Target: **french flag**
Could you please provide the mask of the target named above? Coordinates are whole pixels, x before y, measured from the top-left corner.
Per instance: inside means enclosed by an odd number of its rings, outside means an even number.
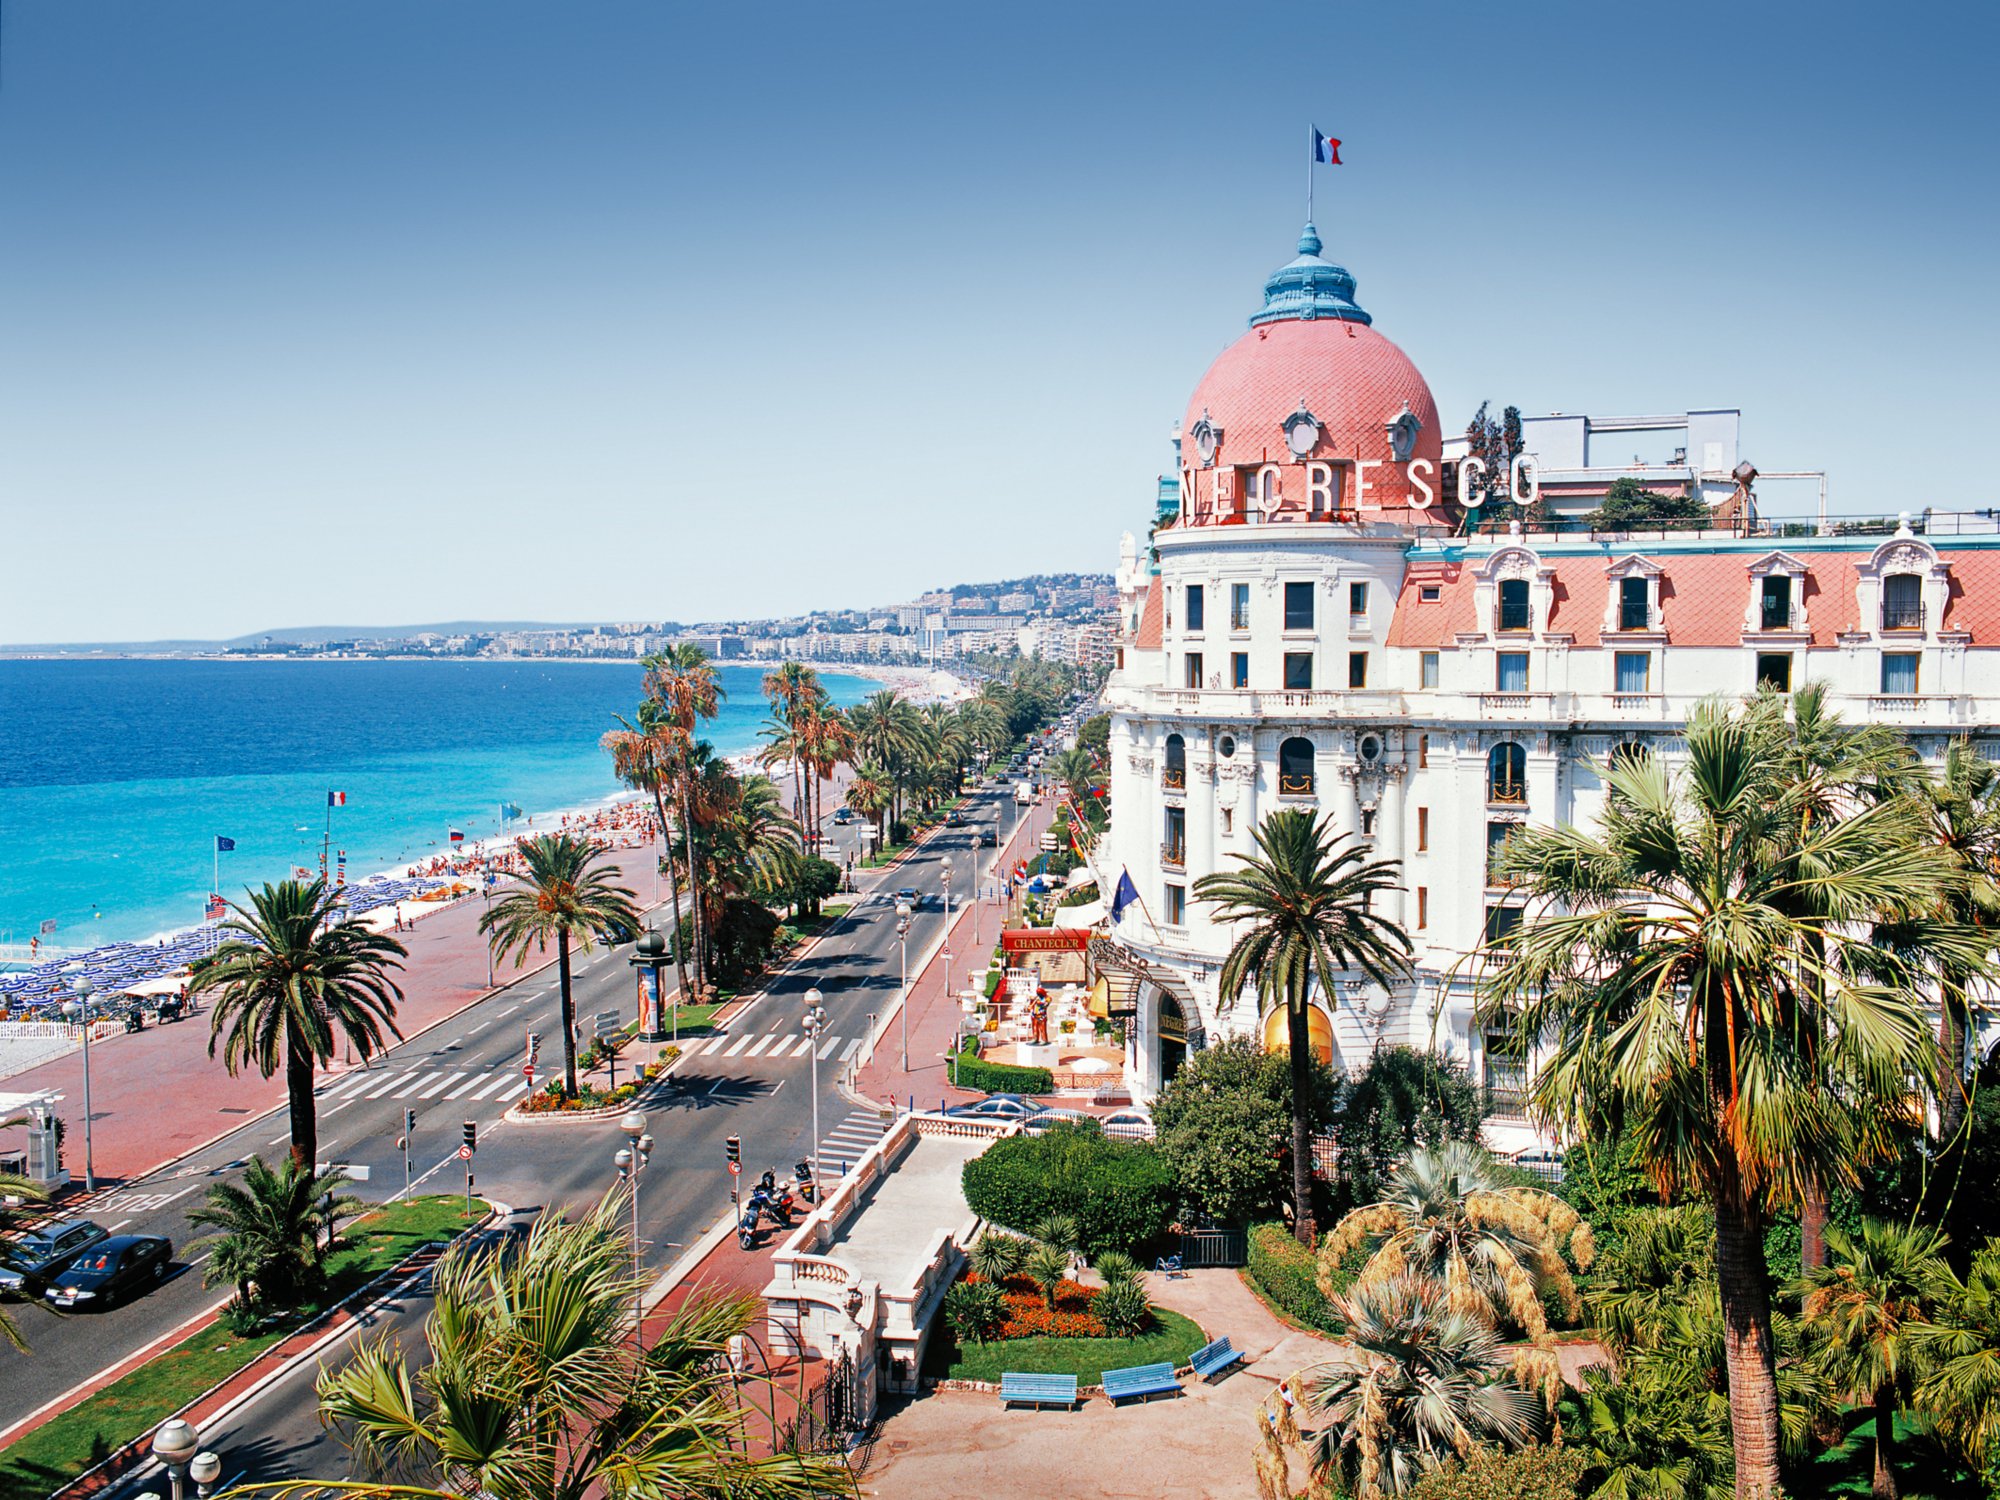
[[[1325,136],[1316,126],[1312,127],[1313,159],[1316,164],[1342,165],[1338,152],[1341,144],[1339,139]]]
[[[345,805],[347,800],[347,794],[343,791],[329,791],[327,795],[327,806],[332,807],[341,807]]]

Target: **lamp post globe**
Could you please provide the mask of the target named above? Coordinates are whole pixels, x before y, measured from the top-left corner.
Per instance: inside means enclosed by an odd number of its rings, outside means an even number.
[[[647,1118],[643,1112],[635,1109],[626,1113],[620,1120],[620,1128],[627,1137],[635,1141],[646,1132]]]
[[[166,1469],[170,1478],[174,1500],[182,1500],[189,1464],[199,1450],[199,1435],[193,1425],[179,1418],[173,1418],[162,1424],[156,1431],[152,1445],[153,1455]]]
[[[629,1178],[633,1160],[633,1154],[629,1149],[621,1147],[615,1153],[613,1159],[621,1180]]]
[[[196,1484],[198,1495],[207,1497],[221,1474],[222,1465],[219,1456],[211,1451],[204,1451],[197,1454],[190,1463],[188,1473],[191,1480]]]

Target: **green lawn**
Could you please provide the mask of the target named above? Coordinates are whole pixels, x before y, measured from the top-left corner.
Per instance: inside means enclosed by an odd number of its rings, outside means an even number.
[[[724,1000],[713,1003],[677,1007],[679,1033],[684,1037],[690,1034],[700,1035],[710,1030],[714,1015],[728,1002]],[[675,1007],[669,1007],[667,1015],[664,1019],[669,1036],[673,1035],[675,1024]],[[657,1044],[650,1044],[657,1050]]]
[[[1871,1409],[1853,1408],[1842,1419],[1848,1433],[1844,1441],[1786,1474],[1786,1493],[1800,1500],[1831,1500],[1835,1497],[1868,1497],[1872,1491],[1875,1423]],[[1934,1438],[1912,1425],[1902,1413],[1895,1419],[1897,1451],[1894,1467],[1900,1495],[1906,1500],[1972,1500],[1989,1492]]]
[[[1184,1365],[1193,1352],[1207,1342],[1198,1326],[1183,1315],[1155,1308],[1156,1327],[1147,1334],[1135,1339],[1042,1337],[1002,1340],[960,1348],[948,1328],[941,1324],[926,1353],[925,1373],[940,1378],[998,1382],[1005,1372],[1075,1374],[1082,1385],[1100,1384],[1103,1370],[1161,1362]]]
[[[23,1435],[0,1452],[0,1500],[37,1500],[108,1455],[115,1447],[149,1429],[196,1396],[243,1367],[286,1334],[283,1328],[240,1339],[218,1323],[160,1354],[83,1403]],[[329,1260],[330,1285],[324,1304],[339,1301],[428,1241],[449,1238],[485,1213],[485,1204],[476,1198],[474,1215],[466,1216],[463,1196],[421,1197],[354,1221],[345,1232],[349,1242]],[[301,1320],[319,1309],[314,1306],[301,1312]]]

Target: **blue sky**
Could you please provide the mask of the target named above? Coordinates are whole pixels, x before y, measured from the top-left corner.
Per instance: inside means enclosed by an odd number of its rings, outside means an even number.
[[[1765,469],[1828,468],[1835,510],[1996,504],[1982,456],[1995,395],[1995,9],[1942,5],[1912,24],[1860,5],[1351,4],[711,5],[418,0],[0,0],[0,642],[224,635],[307,622],[704,618],[889,601],[957,580],[1112,565],[1120,530],[1143,527],[1173,419],[1297,239],[1309,120],[1344,139],[1347,165],[1320,173],[1319,226],[1382,330],[1413,355],[1453,428],[1485,397],[1530,410],[1663,411],[1740,404],[1745,453]]]

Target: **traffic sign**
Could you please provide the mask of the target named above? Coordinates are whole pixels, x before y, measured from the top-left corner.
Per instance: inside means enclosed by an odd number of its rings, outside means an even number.
[[[535,1067],[533,1063],[524,1064],[522,1071],[531,1083],[536,1071]]]
[[[728,1172],[733,1176],[739,1175],[741,1170],[741,1165],[739,1161],[729,1161],[727,1165]]]
[[[466,1161],[472,1160],[473,1152],[473,1148],[469,1146],[462,1146],[458,1149],[457,1156],[459,1160]]]

